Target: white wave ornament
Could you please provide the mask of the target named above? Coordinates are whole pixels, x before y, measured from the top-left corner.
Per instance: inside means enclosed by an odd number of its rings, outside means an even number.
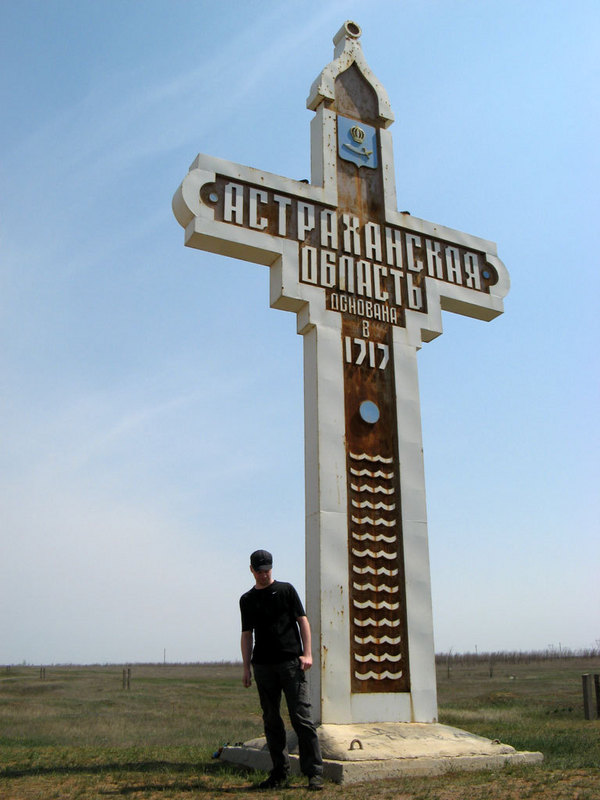
[[[383,551],[376,552],[376,553],[370,550],[359,551],[353,548],[352,550],[352,554],[360,558],[369,557],[377,559],[382,557],[391,560],[396,559],[398,554],[396,553],[387,553]]]
[[[365,620],[360,620],[354,617],[354,623],[360,627],[365,627],[369,626],[378,627],[390,627],[394,628],[400,626],[400,620],[389,620],[385,618],[381,620],[375,620],[370,617]]]
[[[372,510],[380,510],[391,511],[395,510],[395,504],[388,505],[382,502],[374,503],[368,500],[361,501],[356,501],[353,499],[351,504],[355,507],[360,509],[364,508],[368,508]]]
[[[359,584],[353,581],[353,587],[359,591],[372,591],[377,593],[382,592],[386,592],[392,594],[398,593],[398,586],[391,587],[384,584],[380,585],[374,585],[370,583],[364,584]]]
[[[392,527],[396,525],[396,520],[390,520],[378,519],[374,520],[369,517],[363,517],[359,518],[352,515],[352,521],[358,524],[369,524],[374,526],[378,526],[383,525],[387,527]]]
[[[355,454],[351,452],[349,454],[352,459],[359,461],[366,460],[373,463],[393,464],[393,458],[391,457],[387,458],[380,455],[371,456],[366,453],[359,454]]]
[[[392,472],[387,473],[380,470],[374,471],[367,470],[366,468],[361,470],[357,470],[351,467],[350,470],[351,474],[357,477],[382,478],[388,480],[394,478],[394,473]]]
[[[379,575],[385,575],[388,577],[393,577],[398,575],[398,569],[389,569],[385,567],[380,567],[376,568],[368,566],[362,568],[355,565],[353,565],[353,571],[357,573],[362,575],[366,574]]]
[[[359,534],[353,531],[352,534],[353,538],[359,541],[384,542],[389,544],[393,543],[397,541],[397,536],[393,535],[394,536],[387,537],[382,534],[375,535],[370,533]]]
[[[389,489],[382,486],[376,486],[372,487],[366,484],[359,486],[356,484],[352,483],[350,488],[354,491],[358,493],[362,493],[366,492],[371,494],[375,494],[379,493],[388,495],[392,495],[394,493],[394,489],[392,488]]]
[[[367,680],[371,679],[378,680],[383,680],[387,678],[392,680],[396,680],[402,677],[403,672],[392,673],[387,670],[379,674],[374,673],[376,672],[370,671],[365,674],[360,673],[355,670],[355,677],[361,680]]]
[[[396,645],[401,642],[401,637],[392,637],[385,635],[378,638],[371,635],[364,637],[360,637],[355,635],[354,638],[355,642],[359,644],[387,644]]]
[[[369,600],[362,602],[354,600],[353,604],[356,608],[363,609],[368,608],[372,609],[377,610],[384,608],[388,610],[397,610],[399,607],[399,603],[390,603],[386,601],[375,601]]]
[[[371,653],[366,654],[368,655],[362,656],[355,654],[355,659],[361,663],[365,663],[371,661],[378,663],[386,662],[387,661],[391,662],[396,663],[402,659],[401,654],[394,655],[387,653],[380,655],[378,655]]]

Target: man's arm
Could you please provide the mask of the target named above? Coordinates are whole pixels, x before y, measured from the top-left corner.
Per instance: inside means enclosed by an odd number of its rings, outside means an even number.
[[[300,662],[303,670],[307,670],[311,668],[313,662],[312,657],[311,634],[311,628],[307,616],[302,616],[297,618],[297,621],[300,631],[303,649],[303,653],[300,657]]]
[[[241,649],[243,664],[243,685],[247,688],[251,686],[252,679],[251,668],[251,660],[253,641],[252,631],[242,631],[241,638]]]

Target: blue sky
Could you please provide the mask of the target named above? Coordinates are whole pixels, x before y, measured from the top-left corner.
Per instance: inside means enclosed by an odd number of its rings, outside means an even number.
[[[513,281],[503,315],[489,324],[446,313],[443,334],[419,353],[436,649],[457,651],[591,647],[599,642],[598,297],[600,10],[596,3],[423,0],[400,2],[209,2],[186,0],[25,0],[0,3],[0,314],[1,368],[0,415],[0,663],[162,661],[234,659],[239,655],[238,595],[251,585],[247,554],[258,546],[275,552],[276,576],[304,587],[304,528],[302,346],[293,315],[269,309],[267,268],[186,249],[170,200],[198,151],[297,179],[310,176],[308,91],[314,78],[333,57],[332,37],[347,18],[361,24],[363,52],[391,98],[398,206],[417,216],[494,241]]]

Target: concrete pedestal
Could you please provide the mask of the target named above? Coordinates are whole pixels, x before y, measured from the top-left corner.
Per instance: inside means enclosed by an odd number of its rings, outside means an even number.
[[[432,776],[449,772],[499,769],[508,764],[535,764],[544,760],[540,752],[518,752],[511,746],[477,736],[456,728],[436,723],[379,723],[342,725],[326,724],[318,728],[324,762],[324,777],[340,784],[372,781],[409,775]],[[246,742],[243,746],[225,747],[220,758],[225,762],[267,771],[271,770],[271,761],[264,737]],[[287,737],[292,774],[300,774],[296,735],[292,733]]]

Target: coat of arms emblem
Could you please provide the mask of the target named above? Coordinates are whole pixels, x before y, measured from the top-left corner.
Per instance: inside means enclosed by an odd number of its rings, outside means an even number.
[[[363,123],[358,124],[355,120],[337,115],[338,141],[338,153],[341,158],[355,163],[359,167],[368,167],[373,169],[377,168],[378,163],[377,154],[377,137],[375,128]]]

